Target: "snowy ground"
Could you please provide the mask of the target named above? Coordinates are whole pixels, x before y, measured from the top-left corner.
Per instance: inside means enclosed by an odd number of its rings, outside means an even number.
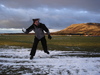
[[[0,75],[100,75],[100,57],[97,57],[95,56],[95,55],[100,55],[100,53],[91,53],[76,51],[50,51],[50,55],[45,54],[43,51],[37,50],[36,56],[35,56],[33,60],[30,60],[29,57],[30,49],[5,49],[1,48],[0,51]]]

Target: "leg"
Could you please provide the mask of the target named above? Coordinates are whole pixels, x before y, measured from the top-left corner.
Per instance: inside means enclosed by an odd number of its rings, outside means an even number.
[[[44,36],[41,40],[42,46],[44,50],[45,53],[49,54],[47,47],[47,43],[45,38]]]
[[[39,40],[35,37],[34,40],[33,46],[31,51],[30,54],[31,56],[35,56],[36,51]]]

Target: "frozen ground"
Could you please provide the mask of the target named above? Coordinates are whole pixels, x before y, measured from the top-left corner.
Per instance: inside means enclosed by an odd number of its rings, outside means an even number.
[[[36,56],[35,56],[33,60],[30,60],[29,57],[30,49],[2,49],[1,47],[0,52],[0,75],[100,75],[100,57],[97,55],[100,55],[100,53],[93,53],[92,51],[92,53],[76,51],[50,51],[50,55],[45,54],[43,51],[37,50]]]

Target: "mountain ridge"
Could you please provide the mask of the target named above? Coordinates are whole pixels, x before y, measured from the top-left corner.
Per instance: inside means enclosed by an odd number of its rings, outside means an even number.
[[[100,23],[82,23],[78,24],[73,24],[69,26],[62,30],[55,32],[56,34],[65,35],[63,34],[74,35],[99,35],[100,37]]]

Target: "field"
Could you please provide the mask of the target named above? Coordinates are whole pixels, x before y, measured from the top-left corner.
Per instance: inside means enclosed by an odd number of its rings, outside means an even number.
[[[93,37],[87,36],[89,37],[83,36],[69,36],[53,35],[52,38],[53,36],[52,40],[47,39],[47,35],[46,37],[48,45],[48,50],[50,51],[50,55],[48,55],[44,53],[42,48],[41,43],[39,43],[36,55],[33,60],[30,60],[29,57],[31,56],[29,56],[32,45],[34,39],[34,35],[1,35],[0,38],[0,75],[100,75],[100,37]]]
[[[79,51],[100,51],[100,37],[93,37],[89,36],[91,37],[81,36],[66,36],[62,35],[64,36],[56,35],[51,36],[53,37],[52,40],[47,39],[47,35],[46,37],[49,51],[50,50],[55,50],[70,51],[74,50]],[[5,47],[3,48],[7,47],[12,46],[17,46],[25,48],[31,48],[34,40],[34,35],[1,35],[0,38],[0,46],[1,48]],[[42,49],[41,42],[39,42],[38,49],[42,50],[40,49]]]

